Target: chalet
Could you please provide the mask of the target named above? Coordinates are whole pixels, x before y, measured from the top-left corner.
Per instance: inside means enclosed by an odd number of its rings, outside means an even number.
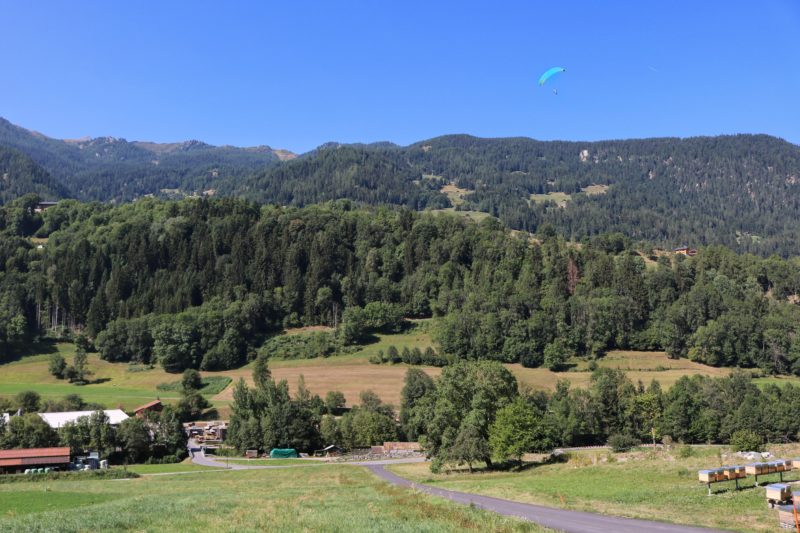
[[[697,249],[691,248],[686,246],[682,246],[677,248],[673,249],[673,254],[682,255],[692,257],[697,254]]]
[[[58,202],[54,201],[41,201],[37,203],[37,204],[34,208],[34,213],[40,213],[49,208],[54,206],[58,204]]]
[[[56,448],[37,448],[5,450],[0,450],[0,472],[7,473],[24,473],[24,471],[33,468],[47,468],[68,469],[70,462],[70,447],[58,447]]]
[[[149,413],[157,412],[161,412],[163,408],[163,403],[159,400],[155,400],[148,403],[138,407],[134,411],[134,416],[138,418],[143,418]]]
[[[58,429],[70,422],[74,423],[79,419],[83,417],[89,417],[96,411],[72,411],[68,412],[44,413],[39,413],[39,416],[54,429]],[[104,410],[105,415],[108,417],[110,425],[117,426],[122,422],[130,417],[119,409],[113,409],[111,410]]]

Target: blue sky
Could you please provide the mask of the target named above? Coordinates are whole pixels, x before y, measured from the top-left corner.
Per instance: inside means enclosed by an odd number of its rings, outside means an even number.
[[[732,133],[769,133],[800,144],[800,4],[797,0],[725,1],[674,1],[366,2],[82,2],[26,2],[0,0],[0,117],[58,138],[111,135],[133,140],[173,141],[197,138],[214,144],[269,145],[303,152],[326,141],[365,142],[388,140],[404,144],[447,133],[577,140]],[[557,82],[558,95],[536,85],[539,74],[555,64],[569,69]]]

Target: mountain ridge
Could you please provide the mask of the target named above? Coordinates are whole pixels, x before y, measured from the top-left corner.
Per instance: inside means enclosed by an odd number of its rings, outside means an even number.
[[[524,137],[482,138],[464,134],[443,135],[403,146],[388,142],[366,143],[327,143],[300,155],[264,147],[213,147],[202,142],[154,143],[105,137],[64,142],[40,136],[0,120],[0,146],[11,144],[44,168],[79,200],[126,201],[150,195],[169,197],[209,194],[241,197],[261,203],[300,206],[343,198],[368,205],[387,204],[417,210],[449,208],[458,211],[477,211],[494,215],[511,228],[536,233],[548,227],[575,241],[603,233],[616,232],[660,246],[722,244],[746,253],[791,255],[800,253],[800,147],[777,137],[761,134],[590,141],[541,141]]]

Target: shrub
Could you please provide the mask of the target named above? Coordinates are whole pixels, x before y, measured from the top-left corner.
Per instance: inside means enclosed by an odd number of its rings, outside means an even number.
[[[684,445],[679,448],[678,452],[678,456],[681,458],[687,458],[691,457],[695,455],[694,449],[690,446],[688,445]]]
[[[65,377],[65,373],[67,365],[65,359],[59,353],[55,353],[51,355],[48,366],[49,373],[55,377],[59,379],[63,379]]]
[[[569,356],[568,350],[564,342],[560,339],[556,339],[545,347],[544,352],[544,366],[551,371],[558,371],[562,370],[564,364]]]
[[[622,433],[617,433],[610,436],[608,440],[608,444],[611,448],[613,452],[618,453],[627,451],[639,444],[639,440],[630,435]]]
[[[734,451],[762,451],[763,447],[763,438],[758,434],[751,430],[745,429],[743,430],[739,430],[733,433],[730,440],[730,445]]]

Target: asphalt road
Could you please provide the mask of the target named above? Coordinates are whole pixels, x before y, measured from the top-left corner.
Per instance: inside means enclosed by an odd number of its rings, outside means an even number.
[[[559,509],[443,489],[412,482],[386,470],[383,465],[367,464],[366,467],[376,475],[388,482],[451,500],[461,504],[470,505],[501,514],[534,522],[546,527],[571,533],[643,533],[712,533],[718,530],[619,517]]]

